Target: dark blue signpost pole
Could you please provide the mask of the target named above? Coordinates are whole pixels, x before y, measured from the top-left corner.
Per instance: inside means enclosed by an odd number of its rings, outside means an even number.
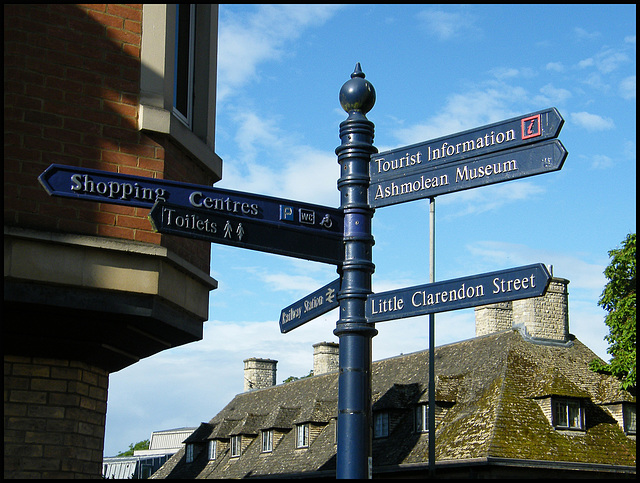
[[[351,79],[344,84],[340,92],[340,104],[349,116],[340,126],[341,145],[336,150],[341,170],[338,186],[341,193],[341,207],[344,211],[344,243],[345,255],[342,267],[342,283],[338,298],[340,302],[340,315],[334,334],[339,337],[339,383],[337,437],[337,478],[369,478],[371,451],[371,380],[372,338],[378,333],[374,326],[366,322],[365,311],[367,295],[371,293],[371,276],[374,270],[372,259],[373,238],[371,232],[371,220],[374,213],[367,200],[370,155],[378,151],[373,145],[374,124],[365,117],[375,103],[375,91],[357,64]]]

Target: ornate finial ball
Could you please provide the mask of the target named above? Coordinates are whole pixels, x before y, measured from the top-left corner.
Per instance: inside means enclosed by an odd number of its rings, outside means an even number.
[[[371,110],[375,104],[376,96],[373,86],[370,82],[364,79],[365,75],[361,70],[359,62],[351,75],[351,79],[342,86],[339,96],[341,107],[348,113],[351,111],[361,111],[364,115]]]

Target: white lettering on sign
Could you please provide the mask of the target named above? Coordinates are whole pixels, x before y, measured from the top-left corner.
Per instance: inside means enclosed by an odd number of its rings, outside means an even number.
[[[399,171],[426,162],[441,160],[450,157],[517,140],[514,128],[504,132],[498,131],[499,132],[492,131],[482,136],[453,144],[446,142],[437,147],[427,146],[425,151],[426,160],[421,150],[411,155],[408,151],[403,157],[395,159],[387,159],[383,157],[373,159],[375,168],[374,174],[386,173],[395,171]]]
[[[154,189],[142,186],[137,183],[130,183],[113,181],[105,182],[104,181],[96,182],[88,175],[74,174],[71,177],[71,190],[80,194],[88,194],[105,196],[110,199],[149,201],[149,202],[166,201],[166,191],[161,188]]]
[[[241,241],[245,235],[245,228],[241,222],[234,226],[228,219],[220,232],[216,222],[209,219],[201,217],[196,214],[192,214],[178,215],[174,209],[163,207],[163,218],[166,222],[166,227],[173,227],[211,234],[215,234],[233,240]]]
[[[218,198],[205,197],[203,193],[198,191],[194,191],[189,196],[189,201],[191,205],[197,208],[204,208],[212,210],[223,211],[230,213],[240,213],[244,215],[251,215],[255,216],[259,214],[259,208],[258,204],[254,203],[251,204],[246,202],[234,201],[227,197],[226,199]]]
[[[493,283],[494,288],[492,292],[493,294],[504,293],[514,291],[525,290],[531,288],[535,288],[535,277],[532,273],[530,276],[521,279],[505,280],[498,277],[494,278]]]
[[[412,296],[411,301],[413,307],[430,306],[436,305],[442,303],[453,302],[459,300],[475,298],[484,296],[484,289],[483,285],[471,286],[466,287],[464,282],[460,288],[451,290],[432,293],[425,290],[416,291]]]
[[[449,180],[448,175],[445,174],[438,177],[429,178],[422,175],[419,180],[397,184],[393,182],[388,186],[384,187],[384,191],[381,185],[378,185],[374,200],[381,199],[408,194],[413,192],[426,190],[441,186],[449,185]]]

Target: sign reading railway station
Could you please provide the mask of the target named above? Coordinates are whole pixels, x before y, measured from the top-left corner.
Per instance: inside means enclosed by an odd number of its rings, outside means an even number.
[[[339,305],[337,296],[340,289],[341,280],[339,278],[326,285],[282,310],[279,323],[281,332],[286,333],[303,324],[328,312]]]
[[[434,283],[369,295],[366,304],[366,318],[370,323],[455,310],[508,301],[541,296],[545,294],[551,277],[544,263],[526,266]]]
[[[200,185],[167,180],[163,180],[70,166],[52,164],[38,178],[40,183],[50,195],[89,201],[150,208],[157,202],[167,202],[186,209],[197,209],[208,211],[213,215],[227,215],[244,219],[276,223],[307,232],[323,234],[330,233],[343,237],[344,216],[342,210],[323,206]]]

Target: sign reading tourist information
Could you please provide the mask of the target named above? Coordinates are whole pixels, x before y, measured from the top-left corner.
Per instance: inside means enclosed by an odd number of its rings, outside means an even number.
[[[155,229],[162,233],[203,240],[208,242],[222,244],[332,264],[339,265],[343,262],[343,249],[342,234],[327,232],[306,232],[281,222],[272,222],[199,208],[190,208],[158,201],[152,208],[149,214],[149,218]]]
[[[281,333],[286,333],[323,314],[339,306],[337,297],[340,287],[341,282],[339,278],[310,294],[282,310],[279,322]]]
[[[250,220],[271,222],[311,233],[331,233],[342,236],[344,223],[344,216],[342,210],[311,204],[200,185],[128,175],[76,167],[52,164],[38,178],[41,184],[50,195],[106,203],[110,203],[151,208],[157,202],[167,202],[183,208],[209,211],[213,215],[227,215]]]
[[[375,208],[439,195],[560,170],[567,156],[567,151],[559,140],[552,140],[530,146],[525,146],[467,160],[454,164],[432,167],[419,172],[412,172],[398,178],[393,178],[376,181],[372,180],[369,189],[369,204]]]
[[[413,287],[376,294],[372,294],[367,297],[365,314],[367,322],[371,323],[435,313],[443,312],[508,301],[541,296],[545,294],[551,277],[544,263],[526,266]]]
[[[540,111],[429,141],[371,155],[370,170],[370,179],[394,178],[430,167],[438,166],[542,141],[557,137],[564,122],[556,108],[551,108]]]

